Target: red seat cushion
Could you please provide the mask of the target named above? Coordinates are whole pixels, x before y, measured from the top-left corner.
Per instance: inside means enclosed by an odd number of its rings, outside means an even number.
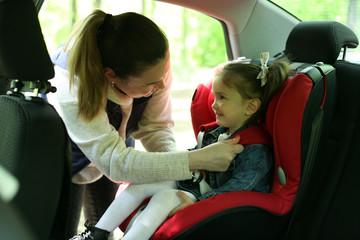
[[[282,88],[273,98],[268,107],[266,116],[265,127],[269,134],[273,137],[275,166],[274,171],[274,179],[271,192],[276,193],[285,199],[292,201],[295,197],[300,180],[301,170],[301,136],[303,116],[308,97],[313,86],[312,80],[304,74],[301,73],[287,80]],[[277,176],[278,167],[281,167],[285,174],[286,178],[286,185],[281,184]]]

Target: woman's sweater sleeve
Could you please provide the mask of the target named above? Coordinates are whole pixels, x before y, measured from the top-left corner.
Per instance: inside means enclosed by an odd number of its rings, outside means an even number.
[[[89,160],[107,176],[114,181],[121,181],[135,183],[143,183],[166,180],[174,180],[187,179],[191,178],[191,174],[188,163],[188,151],[178,152],[160,152],[154,153],[138,151],[132,148],[126,148],[125,143],[116,130],[109,122],[106,112],[102,111],[90,122],[86,122],[77,116],[78,112],[77,98],[75,93],[76,89],[69,90],[69,85],[67,77],[65,77],[65,70],[57,69],[56,78],[51,81],[58,89],[57,93],[49,97],[49,101],[55,107],[65,124],[69,135],[73,142],[77,144],[83,153],[87,156]]]

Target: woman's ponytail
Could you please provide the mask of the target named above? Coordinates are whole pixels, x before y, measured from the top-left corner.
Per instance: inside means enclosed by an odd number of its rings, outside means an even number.
[[[78,104],[79,108],[78,115],[87,121],[92,120],[98,112],[101,107],[105,104],[106,90],[108,85],[104,73],[104,68],[102,64],[101,57],[98,46],[98,37],[99,29],[106,15],[102,10],[96,10],[81,22],[79,26],[75,28],[67,45],[70,50],[67,62],[67,67],[70,77],[70,85],[72,88],[77,81]]]

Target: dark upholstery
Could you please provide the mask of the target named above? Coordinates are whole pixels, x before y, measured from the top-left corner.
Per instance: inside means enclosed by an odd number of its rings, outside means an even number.
[[[21,214],[16,207],[11,204],[5,203],[0,200],[0,227],[1,239],[8,240],[14,239],[15,240],[19,239],[24,240],[35,240],[37,239],[32,232],[32,231],[28,224],[24,219]]]
[[[327,180],[328,184],[323,191],[328,193],[321,196],[324,204],[318,208],[328,207],[328,214],[322,223],[322,230],[318,236],[323,239],[328,239],[335,237],[339,239],[345,236],[348,239],[360,239],[360,204],[360,192],[357,190],[360,183],[359,179],[360,159],[360,99],[356,97],[360,91],[360,64],[355,64],[347,63],[343,61],[339,61],[334,65],[337,72],[339,94],[335,116],[332,127],[333,130],[329,140],[334,140],[331,144],[334,148],[331,153],[327,153],[323,159],[324,163],[327,160],[334,163],[330,165]],[[333,198],[327,198],[330,194]]]
[[[66,170],[65,165],[67,142],[64,125],[54,109],[45,101],[40,99],[38,103],[26,101],[21,98],[9,96],[2,96],[0,99],[0,126],[2,126],[2,132],[0,144],[1,160],[1,165],[10,171],[13,175],[17,177],[20,183],[20,189],[13,202],[29,223],[39,237],[49,237],[57,209],[63,185],[63,175]]]
[[[287,239],[360,239],[360,207],[358,203],[360,202],[360,192],[357,190],[360,183],[359,179],[360,159],[360,102],[357,97],[360,91],[360,65],[341,60],[331,59],[332,63],[336,71],[336,88],[337,94],[333,116],[330,122],[327,134],[320,144],[316,158],[307,173],[308,184],[302,190],[302,197],[298,199],[288,230]],[[333,30],[334,22],[326,22],[320,25],[316,22],[308,22],[306,25],[314,32],[319,28],[320,33],[323,29]],[[353,39],[351,45],[356,47],[357,41],[357,37],[349,29],[342,33],[341,39]],[[296,34],[301,35],[301,29],[304,34],[309,34],[309,29],[303,28],[299,28]],[[333,37],[339,36],[330,33],[324,34],[324,36]],[[318,44],[317,39],[313,38],[314,46]],[[325,39],[325,43],[330,41],[330,39]],[[332,41],[336,42],[336,37]]]
[[[356,64],[352,64],[344,61],[340,61],[334,64],[337,75],[337,86],[338,94],[334,118],[331,124],[329,136],[323,141],[309,180],[312,185],[304,193],[302,203],[298,205],[297,213],[294,217],[289,229],[288,239],[360,239],[360,204],[360,192],[357,190],[359,185],[360,153],[360,101],[356,97],[360,91],[360,65]]]
[[[2,76],[6,76],[9,78],[29,81],[38,80],[47,80],[53,78],[54,72],[43,37],[34,4],[31,0],[5,0],[0,2],[0,72]]]
[[[26,97],[21,93],[28,91],[34,93],[38,92],[45,93],[56,90],[48,82],[54,75],[54,71],[41,31],[34,4],[32,0],[6,0],[0,2],[0,81],[4,79],[12,82],[11,92],[6,95],[0,95],[0,164],[19,180],[20,187],[14,198],[8,205],[8,213],[13,208],[17,209],[23,222],[30,228],[36,239],[64,239],[66,218],[68,211],[70,184],[70,161],[68,136],[63,122],[53,107],[42,98],[36,96]],[[10,228],[0,232],[0,236],[12,236],[16,239],[16,234]],[[8,83],[1,84],[8,89]]]
[[[342,48],[344,47],[351,48],[356,48],[358,44],[358,38],[352,30],[346,26],[340,23],[332,21],[305,21],[296,25],[290,33],[286,43],[285,53],[290,60],[294,62],[300,62],[311,63],[322,62],[328,64],[334,64],[338,57]]]
[[[10,80],[7,78],[3,76],[0,76],[0,95],[2,95],[6,94],[7,91],[10,90]]]

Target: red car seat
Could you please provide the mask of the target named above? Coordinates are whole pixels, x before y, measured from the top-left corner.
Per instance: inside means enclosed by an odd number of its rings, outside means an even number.
[[[306,210],[311,205],[309,193],[313,193],[311,181],[319,168],[319,153],[326,150],[323,143],[330,140],[326,139],[331,135],[335,109],[337,102],[337,79],[339,75],[329,63],[333,63],[343,47],[352,47],[357,46],[357,38],[350,29],[341,24],[333,22],[314,22],[315,26],[321,26],[321,42],[306,30],[307,23],[302,23],[302,32],[296,28],[290,33],[287,43],[285,53],[291,59],[303,63],[299,69],[305,68],[289,79],[273,98],[267,111],[265,128],[273,139],[275,162],[273,185],[270,193],[262,193],[241,191],[222,194],[196,203],[180,211],[174,216],[163,223],[151,238],[154,239],[214,239],[221,238],[230,239],[234,238],[255,239],[283,239],[287,237],[293,239],[305,239],[297,236],[311,236],[309,232],[303,231],[302,226],[307,225],[307,230],[311,229],[311,224],[306,224],[307,219],[303,216],[310,216],[312,224],[317,218]],[[199,85],[194,95],[191,111],[195,135],[199,132],[201,124],[214,121],[214,116],[210,107],[212,102],[211,89],[212,80],[207,83]],[[295,39],[307,39],[306,44]],[[325,64],[313,64],[318,62],[324,62]]]
[[[325,92],[324,77],[321,72],[333,81],[335,74],[334,69],[330,66],[325,65],[318,67],[311,67],[289,79],[274,97],[269,106],[267,112],[265,128],[273,139],[275,159],[275,169],[272,189],[270,193],[263,193],[247,191],[236,191],[218,195],[196,203],[180,211],[161,226],[151,239],[165,239],[226,238],[231,239],[234,235],[243,237],[247,239],[281,239],[285,234],[291,211],[301,178],[302,154],[303,147],[308,149],[308,144],[302,143],[304,130],[303,125],[305,120],[310,118],[304,115],[311,115],[314,125],[321,125],[320,119],[315,117],[318,113],[314,109],[321,109],[324,104]],[[192,109],[198,109],[192,112],[193,119],[199,115],[203,118],[202,121],[215,121],[210,111],[208,120],[204,119],[204,112],[208,111],[212,97],[205,92],[210,93],[210,83],[198,86],[192,105]],[[320,97],[311,94],[315,89],[321,91]],[[203,94],[201,99],[209,104],[200,103],[199,93]],[[320,131],[322,130],[310,127],[309,131]],[[309,103],[309,99],[315,97],[313,103]],[[197,132],[200,126],[194,126]],[[123,227],[128,223],[124,223]]]
[[[326,79],[335,82],[335,75],[334,68],[328,65],[308,67],[302,72],[287,80],[285,84],[273,98],[267,111],[265,128],[273,139],[275,159],[275,167],[273,185],[270,193],[264,193],[245,191],[230,192],[212,197],[196,203],[180,211],[176,215],[164,222],[150,239],[167,239],[224,238],[231,239],[234,235],[247,239],[280,239],[284,237],[296,194],[300,183],[303,158],[312,156],[319,139],[310,136],[320,136],[323,129],[321,128],[323,120],[322,114],[326,96]],[[192,106],[192,115],[195,132],[199,131],[200,122],[204,123],[214,121],[211,105],[211,82],[204,85],[199,85],[194,95]],[[311,148],[308,152],[310,139],[312,139]],[[126,222],[121,226],[124,231]],[[319,126],[314,128],[310,125]],[[198,117],[202,120],[197,121]]]

